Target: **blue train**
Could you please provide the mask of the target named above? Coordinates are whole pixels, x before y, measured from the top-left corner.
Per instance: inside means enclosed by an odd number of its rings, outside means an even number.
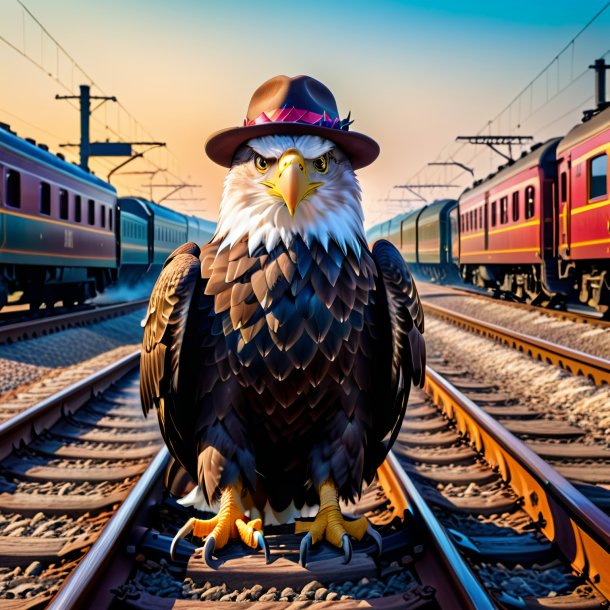
[[[439,283],[460,281],[459,270],[459,230],[458,201],[453,199],[440,199],[418,209],[409,211],[378,224],[367,230],[367,238],[370,244],[382,238],[392,242],[400,251],[412,270],[415,274]]]
[[[50,308],[58,300],[69,306],[83,302],[101,292],[108,286],[117,282],[131,286],[147,277],[156,277],[169,253],[185,242],[208,243],[214,232],[216,223],[193,216],[185,215],[141,198],[118,197],[114,187],[93,175],[66,161],[61,154],[52,155],[46,146],[17,136],[7,125],[0,123],[0,309],[7,303],[9,295],[14,294],[19,298],[14,302],[27,303],[34,311],[44,303]]]

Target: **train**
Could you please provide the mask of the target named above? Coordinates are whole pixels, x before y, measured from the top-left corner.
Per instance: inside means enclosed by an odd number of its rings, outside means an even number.
[[[535,145],[517,160],[500,166],[497,171],[469,187],[456,199],[439,200],[371,227],[366,233],[370,243],[383,237],[395,244],[416,274],[438,283],[462,282],[490,290],[500,297],[555,308],[562,308],[575,303],[585,304],[606,318],[610,317],[610,201],[609,197],[610,105],[605,103],[585,114],[585,119],[565,135]]]
[[[34,311],[44,305],[50,309],[58,300],[68,307],[80,304],[102,292],[110,285],[133,286],[147,278],[156,278],[167,256],[177,247],[188,241],[207,243],[215,232],[216,223],[191,215],[186,215],[139,197],[118,197],[115,187],[64,159],[62,153],[52,154],[44,144],[38,144],[32,139],[22,139],[5,124],[0,122],[0,309],[11,299],[11,303],[25,303]]]

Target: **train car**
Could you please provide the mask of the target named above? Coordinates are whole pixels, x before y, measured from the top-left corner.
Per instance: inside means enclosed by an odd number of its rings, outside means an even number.
[[[117,262],[117,240],[115,230],[116,206],[116,191],[111,185],[48,152],[47,147],[18,137],[5,125],[0,125],[0,307],[5,305],[10,294],[22,292],[19,302],[29,303],[32,309],[37,309],[43,302],[52,307],[56,300],[63,300],[65,304],[79,303],[92,296],[116,278]]]
[[[194,216],[187,216],[187,241],[193,242],[200,246],[204,245],[210,241],[216,229],[216,223],[205,219]]]
[[[120,197],[117,202],[120,252],[119,257],[119,281],[131,284],[139,280],[152,267],[154,246],[152,225],[153,221],[153,214],[146,200],[132,197]]]
[[[401,238],[399,247],[404,258],[412,272],[418,272],[417,233],[417,223],[420,215],[425,208],[410,211],[401,218]]]
[[[558,254],[558,277],[579,287],[579,300],[607,315],[610,302],[610,201],[609,197],[610,119],[610,106],[574,128],[562,139],[557,148],[558,171],[559,219],[557,230]]]
[[[190,240],[200,245],[207,243],[213,235],[216,224],[208,220],[192,216],[188,216],[141,198],[129,197],[122,197],[117,201],[120,217],[120,261],[119,280],[132,284],[147,276],[156,279],[168,255],[179,246]]]
[[[555,138],[535,147],[517,161],[501,168],[498,172],[462,194],[459,201],[460,227],[460,272],[466,282],[489,288],[494,288],[513,293],[516,297],[534,301],[550,297],[557,292],[556,286],[549,286],[545,281],[545,263],[552,259],[552,225],[555,212],[553,196],[557,172],[555,156],[559,138]]]
[[[153,255],[150,273],[156,277],[160,272],[165,261],[169,255],[179,246],[187,242],[187,223],[186,216],[163,206],[150,202],[146,202],[148,207],[152,213],[153,221],[152,225],[153,229]]]
[[[389,241],[399,249],[407,261],[412,262],[416,262],[415,251],[415,242],[416,236],[415,232],[408,231],[406,221],[415,215],[415,211],[410,211],[373,226],[366,231],[366,236],[368,241],[371,246],[377,239],[385,239]],[[414,255],[408,258],[405,255],[405,248]]]
[[[458,279],[457,252],[459,248],[459,230],[457,210],[458,202],[453,199],[444,199],[433,202],[427,206],[416,216],[417,246],[417,259],[419,274],[434,281],[440,282]]]
[[[458,278],[459,230],[457,211],[457,201],[452,199],[437,200],[422,208],[408,212],[370,228],[367,232],[367,238],[371,244],[377,239],[383,238],[392,242],[401,252],[411,271],[416,274],[437,281],[454,280]]]

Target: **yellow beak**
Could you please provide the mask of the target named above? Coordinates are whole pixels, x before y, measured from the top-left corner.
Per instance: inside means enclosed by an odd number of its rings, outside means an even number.
[[[272,179],[261,181],[262,184],[270,188],[271,194],[281,197],[285,202],[291,216],[294,216],[297,208],[301,201],[324,183],[320,182],[309,182],[308,173],[305,161],[301,153],[296,148],[292,148],[285,151],[278,161],[274,175]]]

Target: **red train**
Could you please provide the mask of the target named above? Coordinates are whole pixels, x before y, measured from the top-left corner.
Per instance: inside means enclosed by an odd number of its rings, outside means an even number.
[[[608,175],[608,161],[610,150],[610,108],[606,108],[587,121],[574,128],[563,138],[552,139],[537,147],[516,162],[462,194],[459,201],[460,225],[460,272],[465,281],[511,293],[524,300],[556,305],[575,297],[602,312],[608,312],[610,292],[610,210]]]
[[[583,123],[575,127],[563,138],[555,138],[535,146],[518,160],[504,166],[463,193],[452,208],[445,199],[444,205],[431,204],[421,211],[416,211],[374,227],[369,232],[370,238],[386,237],[400,247],[415,272],[437,280],[449,277],[457,270],[464,281],[510,295],[517,299],[553,307],[563,307],[566,303],[578,301],[587,304],[608,317],[610,305],[610,201],[609,196],[610,106],[603,102]],[[451,230],[443,230],[444,216],[452,217],[458,211],[459,253],[454,246],[458,240]],[[433,243],[423,235],[435,221],[438,225]],[[435,251],[434,264],[429,259],[430,247]],[[435,209],[436,219],[430,217]]]

